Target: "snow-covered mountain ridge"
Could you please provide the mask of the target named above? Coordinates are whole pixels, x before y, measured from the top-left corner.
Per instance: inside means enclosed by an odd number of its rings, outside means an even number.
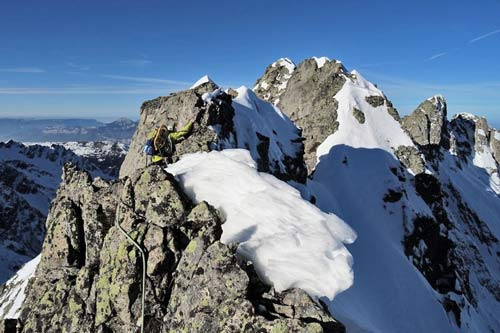
[[[315,310],[300,318],[297,311],[288,312],[286,305],[298,309],[298,297],[288,303],[285,289],[299,287],[321,303],[351,332],[482,332],[499,330],[500,294],[499,228],[500,202],[498,187],[499,132],[489,127],[485,119],[463,114],[448,120],[445,98],[435,95],[418,106],[414,113],[402,118],[382,91],[356,71],[349,71],[341,62],[322,57],[307,59],[296,66],[290,59],[281,59],[270,65],[251,91],[245,87],[223,90],[207,77],[199,80],[191,89],[143,103],[140,122],[120,172],[122,180],[114,183],[94,183],[85,175],[68,169],[59,197],[60,202],[53,207],[48,221],[54,230],[46,241],[35,279],[29,284],[25,304],[20,310],[19,327],[22,332],[45,331],[50,327],[36,321],[61,323],[65,330],[82,329],[134,330],[139,314],[140,256],[112,226],[112,221],[123,223],[145,247],[148,254],[148,292],[154,293],[148,302],[150,331],[166,332],[185,329],[192,332],[255,331],[261,328],[294,332],[342,332],[344,327]],[[149,131],[159,123],[174,123],[178,128],[194,117],[196,126],[190,137],[179,145],[167,173],[147,166],[140,149]],[[251,262],[259,279],[275,288],[262,294],[244,280],[256,281],[252,272],[237,276],[234,263],[226,266],[229,275],[210,279],[218,267],[213,250],[237,242],[236,257]],[[224,223],[216,233],[197,230],[215,210]],[[250,318],[227,310],[220,303],[229,301],[233,309],[250,309]],[[249,289],[245,297],[233,292],[235,283]],[[80,194],[69,194],[71,188],[87,188]],[[75,230],[58,230],[63,225],[76,225]],[[196,284],[190,283],[189,272],[196,272]],[[41,298],[47,301],[43,311],[36,301]],[[54,303],[68,302],[71,306],[54,307]],[[82,257],[72,253],[91,253]]]
[[[311,173],[303,192],[312,198],[321,209],[338,214],[358,233],[358,240],[349,248],[354,258],[355,284],[331,303],[332,312],[352,330],[375,332],[414,332],[429,331],[452,332],[456,331],[477,332],[500,329],[495,313],[499,311],[499,232],[500,201],[498,189],[498,131],[489,127],[485,119],[474,116],[458,115],[448,122],[446,102],[442,96],[434,96],[425,101],[411,114],[402,119],[382,92],[355,71],[348,71],[335,61],[318,64],[317,59],[308,59],[296,66],[287,81],[286,88],[273,95],[272,84],[259,96],[272,102],[300,126],[306,139],[305,158]],[[269,67],[259,82],[275,82],[276,65]],[[318,82],[323,82],[319,88],[312,89]]]

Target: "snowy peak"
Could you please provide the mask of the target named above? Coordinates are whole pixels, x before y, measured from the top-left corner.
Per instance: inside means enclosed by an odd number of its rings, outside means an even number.
[[[295,70],[296,66],[289,58],[281,58],[274,62],[266,68],[265,72],[262,77],[258,79],[253,89],[254,92],[263,99],[276,105],[279,100],[279,97],[286,88],[288,81]]]
[[[445,108],[446,110],[446,101],[443,95],[435,95],[427,99],[429,101],[435,106],[438,111],[444,111]]]
[[[318,148],[316,153],[318,158],[329,153],[330,149],[336,145],[345,145],[356,148],[382,149],[394,156],[399,146],[413,146],[412,142],[403,130],[400,124],[391,114],[390,109],[391,105],[382,92],[373,84],[367,80],[358,71],[353,71],[348,75],[345,83],[340,91],[332,97],[338,102],[337,115],[336,121],[340,124],[338,130],[330,135]]]
[[[323,67],[325,63],[327,63],[331,61],[328,57],[314,57],[312,58],[316,61],[318,68],[319,68]]]
[[[288,58],[281,58],[271,64],[271,67],[275,67],[273,68],[280,67],[285,67],[288,71],[289,74],[292,74],[296,67],[295,63]]]
[[[190,89],[194,89],[201,85],[206,83],[210,83],[216,86],[217,86],[213,80],[207,75],[204,75],[191,86]]]
[[[401,145],[412,145],[406,134],[402,131],[398,122],[399,116],[385,96],[376,86],[367,80],[357,71],[348,72],[341,62],[324,57],[319,58],[315,57],[302,61],[295,69],[287,79],[286,84],[279,86],[266,84],[270,82],[276,82],[277,73],[273,71],[273,66],[268,67],[263,77],[258,80],[258,84],[254,90],[258,96],[273,103],[302,129],[302,134],[305,140],[305,159],[309,173],[313,171],[319,156],[326,154],[335,142],[341,142],[356,147],[381,148],[393,153],[393,149]],[[261,86],[265,82],[266,90]]]
[[[261,99],[251,90],[244,86],[237,89],[237,97],[233,99],[232,103],[235,113],[233,120],[234,124],[235,141],[232,146],[248,149],[254,159],[258,164],[259,170],[271,173],[283,179],[289,179],[294,178],[299,181],[305,181],[306,173],[302,157],[303,153],[303,144],[301,138],[300,131],[292,121],[275,106]]]

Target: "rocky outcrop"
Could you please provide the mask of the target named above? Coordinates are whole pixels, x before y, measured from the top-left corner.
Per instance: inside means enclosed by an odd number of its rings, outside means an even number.
[[[194,131],[191,135],[190,140],[186,140],[176,145],[176,151],[173,157],[174,159],[186,152],[205,151],[209,151],[211,147],[215,145],[217,141],[217,133],[208,127],[213,126],[226,124],[225,129],[221,135],[229,135],[228,130],[232,125],[231,121],[232,117],[230,106],[224,105],[221,109],[228,110],[227,114],[214,109],[210,110],[205,109],[201,94],[214,90],[218,87],[209,81],[191,89],[175,93],[146,102],[141,106],[140,119],[139,124],[134,135],[127,155],[121,167],[119,176],[121,178],[132,175],[136,170],[147,165],[148,161],[148,157],[142,153],[142,148],[147,139],[149,132],[162,124],[179,129],[190,121],[195,120],[195,127]]]
[[[353,116],[357,119],[360,124],[364,124],[365,122],[365,116],[363,112],[357,108],[355,107],[353,107]]]
[[[374,107],[378,107],[384,105],[386,99],[382,96],[374,95],[372,96],[367,96],[365,99],[367,103]]]
[[[141,314],[141,256],[114,224],[118,223],[145,249],[147,264],[145,332],[344,332],[343,326],[330,317],[327,311],[298,289],[277,293],[260,282],[252,266],[236,257],[236,247],[220,243],[222,219],[216,210],[204,202],[195,205],[186,197],[173,177],[158,166],[151,166],[113,183],[91,179],[87,174],[69,165],[65,167],[62,183],[47,220],[47,235],[35,277],[29,284],[19,320],[18,332],[137,332]]]
[[[161,124],[171,125],[176,128],[180,128],[190,121],[194,121],[194,128],[186,140],[176,144],[174,152],[171,158],[171,162],[175,162],[183,154],[231,148],[241,148],[250,150],[259,167],[259,171],[271,173],[281,179],[304,182],[306,175],[303,159],[303,148],[299,131],[288,119],[284,119],[281,113],[268,103],[258,99],[253,92],[243,87],[229,95],[209,81],[191,89],[155,99],[144,103],[141,109],[141,120],[133,139],[128,153],[120,170],[120,177],[129,176],[136,170],[147,165],[150,158],[142,152],[142,148],[150,132]],[[235,117],[236,99],[240,92],[242,100],[239,106],[239,117]],[[285,134],[287,142],[282,142],[277,132],[284,129],[289,132]],[[273,122],[274,127],[265,121]]]
[[[490,142],[493,155],[498,165],[499,164],[500,166],[500,132],[499,130],[491,129],[490,132]]]
[[[421,154],[416,147],[410,146],[400,146],[396,149],[395,154],[396,156],[405,167],[411,170],[415,174],[419,174],[425,171],[425,162]]]
[[[487,156],[480,158],[484,160],[476,162],[482,164],[486,163],[489,165],[480,165],[488,168],[492,171],[498,170],[498,166],[500,159],[500,132],[490,127],[485,118],[465,113],[461,113],[453,117],[449,124],[450,140],[450,152],[459,157],[464,163],[468,159],[474,159],[476,155],[481,156]],[[490,159],[489,164],[487,159]]]
[[[53,145],[49,147],[38,145],[25,145],[12,141],[5,143],[0,142],[0,267],[0,283],[4,283],[9,278],[25,263],[40,253],[45,232],[45,221],[51,201],[54,197],[61,178],[62,168],[65,162],[71,162],[90,172],[95,176],[106,178],[112,178],[107,170],[101,169],[88,159],[78,155],[60,145]]]
[[[330,135],[338,129],[337,114],[338,103],[334,97],[344,84],[346,80],[345,75],[345,69],[341,63],[334,60],[325,62],[321,68],[315,59],[311,58],[300,63],[288,79],[284,91],[280,90],[277,95],[270,90],[264,91],[259,88],[255,90],[260,97],[275,102],[281,111],[288,115],[295,124],[302,129],[302,135],[304,139],[305,151],[304,158],[309,173],[313,170],[316,163],[316,148]],[[263,77],[258,80],[256,86],[269,81],[270,71],[266,71]]]
[[[420,146],[437,146],[446,144],[447,136],[447,107],[445,99],[441,96],[433,96],[419,105],[415,111],[401,120],[401,124],[416,144]]]
[[[289,58],[281,58],[267,67],[263,76],[259,78],[254,86],[253,90],[257,95],[273,104],[278,104],[280,96],[285,90],[290,79],[296,67],[296,66]]]

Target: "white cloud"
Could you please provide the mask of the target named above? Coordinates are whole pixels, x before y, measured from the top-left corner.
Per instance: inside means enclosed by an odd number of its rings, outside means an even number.
[[[89,65],[83,65],[72,62],[66,62],[66,65],[72,68],[82,71],[86,71],[90,70],[91,66]]]
[[[42,73],[46,73],[46,70],[40,68],[32,67],[19,67],[17,68],[0,68],[0,72],[11,73],[32,73],[37,74]]]
[[[441,52],[443,53],[439,53],[432,56],[427,59],[428,61],[433,60],[439,58],[448,54],[448,52]]]
[[[56,87],[52,88],[38,87],[0,87],[0,95],[102,95],[145,94],[158,94],[163,95],[169,92],[167,89],[159,87],[139,88],[129,87],[88,86],[69,86],[64,87]]]
[[[468,41],[470,42],[467,43],[474,43],[480,40],[487,38],[496,34],[500,33],[500,29],[498,29],[493,31],[492,31],[488,33],[482,35]]]
[[[148,65],[152,63],[152,61],[145,59],[131,59],[127,60],[123,60],[119,62],[122,64],[134,66],[144,66]]]
[[[188,86],[192,83],[187,82],[156,78],[142,77],[129,76],[117,75],[102,74],[101,77],[109,79],[117,80],[132,81],[134,82],[151,83],[166,84],[184,86]]]

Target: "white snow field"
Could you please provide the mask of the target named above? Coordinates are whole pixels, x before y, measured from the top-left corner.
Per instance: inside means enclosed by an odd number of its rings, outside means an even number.
[[[314,297],[324,297],[332,299],[338,294],[351,286],[353,278],[351,267],[352,257],[344,245],[353,242],[356,237],[354,231],[335,215],[325,213],[301,198],[300,193],[291,186],[269,174],[258,172],[249,152],[241,149],[228,149],[220,152],[200,153],[185,155],[177,162],[168,167],[167,171],[175,175],[188,195],[196,202],[205,201],[219,209],[226,219],[223,228],[222,242],[228,244],[234,242],[239,242],[238,253],[248,260],[252,261],[260,277],[279,291],[295,287],[303,289]]]
[[[5,287],[8,291],[1,296],[3,296],[0,300],[0,319],[11,318],[15,319],[19,317],[19,310],[25,298],[25,290],[30,278],[34,277],[35,270],[40,260],[41,254],[28,262],[10,279],[6,282]]]
[[[364,78],[359,72],[354,70],[350,73],[356,78],[351,78],[347,79],[343,87],[334,97],[339,102],[337,120],[339,123],[339,129],[333,134],[328,137],[317,149],[317,154],[318,160],[324,155],[328,153],[333,146],[341,144],[356,148],[373,148],[382,149],[393,155],[393,150],[401,145],[410,146],[415,146],[410,138],[404,131],[399,123],[388,113],[386,104],[375,108],[367,102],[365,98],[371,96],[377,96],[384,97],[383,93],[371,83]],[[353,115],[352,108],[356,108],[364,113],[365,121],[362,125]]]

